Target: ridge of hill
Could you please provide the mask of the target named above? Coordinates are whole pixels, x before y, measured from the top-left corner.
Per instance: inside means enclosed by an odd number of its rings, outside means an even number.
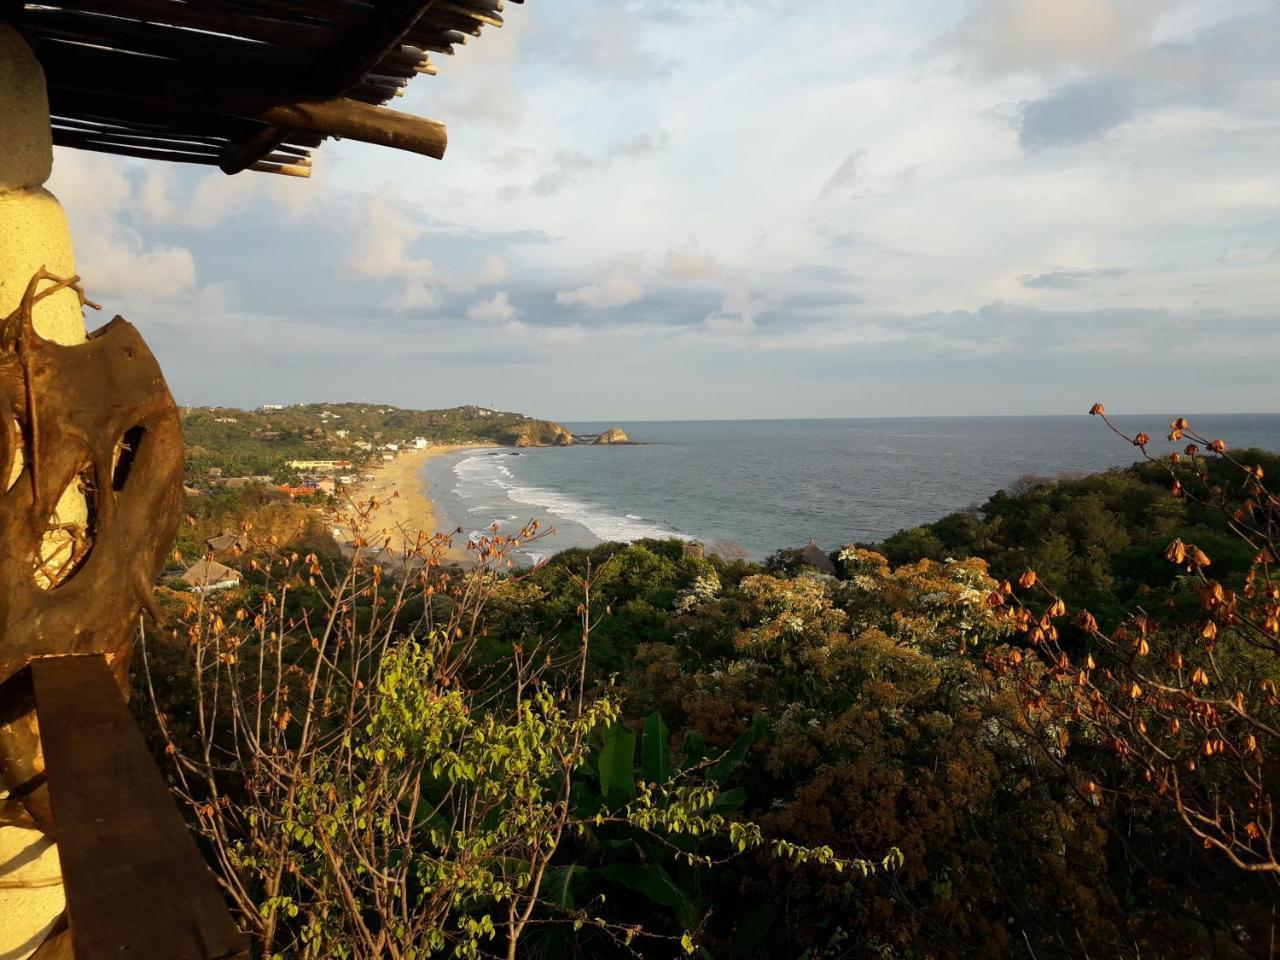
[[[301,461],[347,461],[355,467],[381,456],[381,452],[423,445],[481,443],[528,446],[551,445],[572,437],[567,429],[552,421],[532,418],[524,414],[471,405],[443,409],[417,410],[372,403],[269,405],[250,410],[227,407],[184,408],[181,416],[186,449],[186,474],[189,480],[203,477],[216,468],[225,476],[271,476],[283,480],[298,472],[288,464]]]

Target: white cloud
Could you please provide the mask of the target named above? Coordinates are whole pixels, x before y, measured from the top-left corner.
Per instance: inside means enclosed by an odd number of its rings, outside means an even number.
[[[145,176],[135,177],[136,168],[124,162],[69,150],[59,150],[49,188],[61,199],[69,215],[78,270],[91,299],[121,298],[136,302],[149,300],[172,301],[197,293],[197,274],[195,260],[189,248],[172,244],[148,243],[128,219],[133,205],[155,202],[154,190]],[[135,192],[134,183],[141,178],[143,186]]]
[[[567,346],[579,344],[585,341],[584,329],[578,324],[564,325],[538,326],[525,323],[518,320],[511,320],[502,327],[504,332],[512,336],[524,338],[549,346]]]
[[[442,304],[442,296],[437,289],[421,281],[411,280],[405,286],[401,292],[388,298],[386,302],[395,314],[414,314],[435,312]]]
[[[466,310],[465,314],[467,318],[474,321],[488,323],[513,321],[518,316],[519,312],[515,306],[510,303],[508,294],[504,291],[499,291],[490,297],[471,304]]]
[[[352,207],[352,225],[355,229],[351,265],[357,275],[373,279],[397,279],[421,282],[431,275],[434,269],[431,260],[413,255],[409,249],[422,237],[423,230],[409,212],[406,205],[385,191],[373,196],[367,203]]]
[[[505,260],[497,255],[490,255],[486,259],[480,278],[480,285],[484,286],[497,284],[506,281],[510,275],[510,270]]]
[[[755,295],[743,286],[729,290],[725,295],[719,309],[704,318],[703,325],[706,331],[716,337],[733,338],[748,336],[757,330],[757,320],[761,315],[778,306],[778,302],[767,296]]]
[[[1099,68],[1115,66],[1148,43],[1160,18],[1183,5],[1181,0],[979,0],[972,11],[943,42],[972,50],[982,68],[989,71],[1045,70],[1068,66]]]
[[[585,285],[572,290],[556,292],[556,302],[564,306],[580,307],[591,310],[603,310],[617,308],[639,301],[644,295],[644,288],[637,280],[629,276],[615,275],[598,283]]]
[[[722,275],[723,267],[716,258],[692,238],[688,243],[682,246],[669,248],[658,263],[657,272],[660,278],[681,283],[692,283],[713,280]]]

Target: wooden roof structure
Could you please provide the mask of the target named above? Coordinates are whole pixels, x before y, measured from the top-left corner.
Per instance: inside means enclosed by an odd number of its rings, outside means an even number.
[[[418,73],[435,74],[431,53],[450,55],[487,26],[501,26],[504,0],[48,0],[40,3],[0,0],[0,22],[13,22],[32,46],[47,75],[54,143],[65,146],[144,158],[215,165],[230,175],[247,169],[301,176],[310,174],[311,152],[327,137],[345,137],[441,158],[447,141],[444,124],[386,107]]]

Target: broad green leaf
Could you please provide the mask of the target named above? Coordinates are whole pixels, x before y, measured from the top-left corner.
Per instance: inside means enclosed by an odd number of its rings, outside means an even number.
[[[678,922],[684,925],[692,925],[694,920],[694,908],[689,896],[679,887],[663,867],[656,864],[644,865],[623,863],[607,865],[595,871],[608,880],[632,889],[658,904],[672,909]]]
[[[750,747],[756,738],[756,734],[754,726],[742,734],[729,749],[711,768],[709,772],[710,779],[719,784],[725,783],[732,773],[744,760]]]
[[[740,787],[718,793],[708,812],[722,814],[735,811],[741,808],[746,800],[746,794],[744,789]]]
[[[605,798],[611,805],[622,806],[635,796],[634,761],[636,736],[633,731],[621,724],[616,724],[605,730],[598,765],[601,788]]]
[[[706,743],[700,732],[693,730],[687,733],[684,742],[684,749],[686,761],[686,765],[693,765],[706,758]]]
[[[671,771],[669,741],[669,732],[659,713],[655,711],[648,718],[645,724],[642,745],[642,770],[645,780],[652,783],[664,783],[670,779]]]
[[[572,889],[574,878],[584,873],[586,868],[579,864],[574,863],[548,870],[542,888],[544,899],[566,910],[571,910],[575,907],[575,903]]]

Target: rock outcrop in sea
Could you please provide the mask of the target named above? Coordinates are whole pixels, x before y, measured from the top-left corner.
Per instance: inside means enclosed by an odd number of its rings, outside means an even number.
[[[605,444],[621,445],[633,443],[627,435],[621,428],[612,428],[603,432],[595,439],[594,444]]]

